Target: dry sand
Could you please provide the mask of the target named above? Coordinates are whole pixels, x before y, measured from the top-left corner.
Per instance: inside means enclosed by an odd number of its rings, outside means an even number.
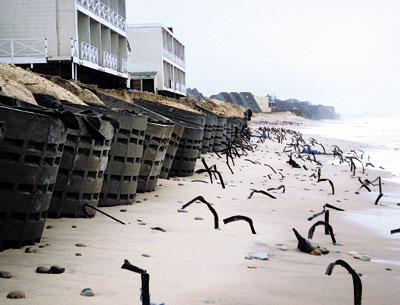
[[[400,208],[393,204],[389,206],[374,206],[376,195],[354,194],[360,185],[356,178],[352,178],[348,167],[334,163],[331,156],[317,156],[323,164],[322,176],[333,180],[336,193],[331,196],[329,183],[318,183],[310,176],[315,166],[305,162],[309,170],[291,168],[287,162],[288,158],[282,151],[284,145],[269,141],[259,145],[255,153],[235,160],[234,175],[230,173],[223,159],[218,159],[215,154],[204,155],[208,165],[216,164],[228,184],[225,190],[219,185],[191,181],[195,179],[207,179],[205,173],[179,180],[160,180],[155,192],[140,194],[136,198],[142,202],[129,206],[102,209],[127,223],[122,225],[100,214],[93,219],[49,219],[46,224],[55,226],[45,230],[40,245],[48,245],[34,254],[24,253],[24,249],[3,251],[0,255],[0,270],[12,272],[12,279],[0,279],[0,304],[69,304],[139,304],[140,275],[120,269],[125,259],[149,272],[152,302],[174,305],[197,305],[211,299],[215,304],[234,305],[300,305],[319,304],[334,305],[353,304],[353,291],[351,275],[338,265],[331,276],[324,275],[328,264],[342,258],[362,275],[363,293],[363,304],[399,304],[400,283],[399,236],[378,233],[372,221],[369,227],[358,225],[351,217],[373,214],[382,217],[388,213],[399,215]],[[291,229],[295,227],[305,238],[312,223],[306,220],[315,212],[320,211],[325,202],[343,208],[345,212],[331,211],[331,220],[339,246],[334,246],[321,227],[316,228],[313,242],[330,250],[329,255],[315,256],[297,251],[297,241]],[[213,204],[220,217],[220,230],[213,229],[213,216],[204,204],[194,204],[187,208],[188,213],[178,213],[177,209],[200,194]],[[257,235],[252,235],[246,222],[236,222],[224,225],[221,220],[235,214],[252,217]],[[258,193],[248,200],[250,189],[265,189],[282,185],[286,185],[286,192],[273,191],[276,201]],[[41,266],[59,265],[66,268],[65,273],[59,275],[37,274],[35,268]],[[344,151],[356,148],[354,143],[325,139],[326,147],[337,143]],[[244,257],[258,250],[269,254],[268,261],[248,260]],[[25,291],[26,299],[16,300],[6,299],[7,292],[18,289]],[[383,187],[384,194],[392,193],[399,198],[399,186],[386,181]],[[378,174],[389,178],[390,174],[369,169],[366,176],[357,171],[358,176],[373,180]],[[371,256],[373,261],[368,262],[355,259],[348,255],[350,250]],[[94,290],[95,297],[80,297],[80,291],[88,286]],[[285,177],[275,174],[264,164],[268,164],[281,172]],[[151,227],[163,227],[167,233],[151,230]],[[390,203],[389,197],[383,197],[381,203]],[[75,243],[84,243],[88,247],[78,248]],[[288,251],[279,250],[277,244],[282,244]],[[257,160],[261,165],[251,163],[245,159]],[[193,220],[198,216],[205,220]],[[196,167],[203,168],[199,161]],[[75,256],[79,252],[83,256]]]
[[[33,72],[21,68],[14,65],[0,63],[0,74],[4,78],[12,80],[19,83],[20,85],[24,87],[33,94],[47,94],[52,95],[56,97],[61,100],[66,100],[76,104],[84,104],[79,98],[72,93]],[[27,102],[31,102],[29,99]]]
[[[237,117],[244,118],[244,113],[246,110],[244,107],[235,105],[215,99],[209,99],[204,102],[199,102],[198,105],[218,115],[225,117]]]

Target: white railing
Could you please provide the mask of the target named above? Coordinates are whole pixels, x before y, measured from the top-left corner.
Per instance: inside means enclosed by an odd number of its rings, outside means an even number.
[[[105,51],[103,53],[103,65],[104,67],[108,67],[112,69],[117,70],[118,66],[118,63],[117,56],[114,55]]]
[[[123,73],[127,73],[127,66],[128,62],[126,58],[122,58],[121,61],[121,72]]]
[[[48,42],[46,38],[42,38],[40,39],[0,39],[0,57],[6,57],[12,59],[18,57],[41,57],[48,58]]]
[[[90,61],[97,64],[99,63],[98,56],[98,50],[96,47],[92,46],[87,43],[83,42],[81,42],[81,45],[80,58],[86,60]]]
[[[124,31],[126,31],[126,19],[100,1],[101,0],[76,0],[78,4],[85,8],[89,10],[98,16],[109,22],[115,26],[119,28]]]
[[[162,52],[163,56],[168,59],[172,62],[180,66],[184,69],[185,69],[185,64],[184,60],[183,60],[174,54],[170,51],[164,48],[163,47]]]
[[[70,39],[71,51],[71,57],[78,57],[79,59],[79,44],[78,40],[72,38]]]
[[[175,91],[182,92],[180,93],[185,93],[186,95],[186,86],[182,84],[178,83],[180,82],[171,81],[171,89]]]

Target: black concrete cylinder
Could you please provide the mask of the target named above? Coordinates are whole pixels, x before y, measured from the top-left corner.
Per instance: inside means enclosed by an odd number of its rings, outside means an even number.
[[[40,241],[56,180],[66,136],[66,128],[60,119],[30,112],[17,110],[0,105],[0,251],[9,248],[19,248],[25,245]]]
[[[170,147],[169,143],[174,127],[174,123],[170,120],[149,110],[139,106],[100,92],[96,92],[103,103],[111,107],[123,109],[147,115],[148,119],[143,148],[143,152],[140,169],[137,188],[137,192],[145,192],[154,190],[161,172],[161,170],[168,150],[173,157],[178,147]]]
[[[86,217],[82,205],[87,204],[97,207],[105,173],[108,161],[108,157],[114,133],[114,127],[110,122],[103,120],[99,131],[105,137],[104,141],[94,140],[90,133],[87,129],[80,114],[76,114],[81,128],[77,130],[68,129],[67,136],[55,187],[48,214],[49,218],[68,217]],[[89,215],[94,215],[95,211],[92,209],[88,209]]]
[[[141,160],[143,152],[143,148],[145,133],[147,126],[147,116],[133,112],[97,106],[85,106],[68,104],[68,110],[72,107],[79,110],[90,109],[101,114],[106,114],[111,116],[119,122],[119,129],[116,131],[111,144],[111,148],[109,153],[107,166],[104,175],[104,179],[100,195],[99,207],[132,204],[135,200]]]

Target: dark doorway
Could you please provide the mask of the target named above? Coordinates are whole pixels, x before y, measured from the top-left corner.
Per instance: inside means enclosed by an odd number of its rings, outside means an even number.
[[[154,93],[154,79],[143,79],[142,82],[142,89],[143,91],[152,92]]]

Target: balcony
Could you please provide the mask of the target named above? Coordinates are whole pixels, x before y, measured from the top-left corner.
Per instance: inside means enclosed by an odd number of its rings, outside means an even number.
[[[92,46],[87,43],[83,42],[81,42],[81,47],[80,58],[94,63],[99,64],[98,50],[96,47]]]
[[[76,0],[77,4],[86,9],[87,9],[104,20],[108,22],[117,27],[125,32],[126,32],[126,19],[114,11],[99,0]]]
[[[108,67],[112,69],[117,70],[118,68],[118,63],[117,56],[114,55],[105,51],[103,53],[103,65],[104,67]]]
[[[166,58],[172,62],[176,65],[182,68],[183,69],[185,69],[185,64],[184,60],[183,60],[174,54],[170,51],[164,48],[162,50],[162,54],[164,58]]]

